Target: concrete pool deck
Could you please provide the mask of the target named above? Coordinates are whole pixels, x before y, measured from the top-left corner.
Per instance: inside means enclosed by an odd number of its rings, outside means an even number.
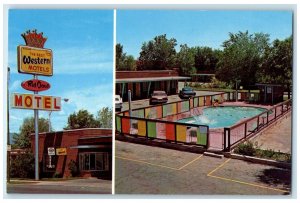
[[[275,151],[278,151],[291,154],[292,134],[292,127],[291,112],[289,112],[281,118],[268,128],[267,128],[263,131],[259,133],[252,139],[250,139],[254,142],[257,142],[261,149],[271,149]]]

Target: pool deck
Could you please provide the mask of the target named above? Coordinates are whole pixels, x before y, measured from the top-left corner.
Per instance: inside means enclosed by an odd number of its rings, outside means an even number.
[[[281,118],[271,126],[266,129],[262,132],[258,134],[252,140],[253,142],[257,142],[261,149],[271,149],[275,151],[278,151],[291,154],[291,149],[292,131],[292,127],[291,112],[289,112]]]

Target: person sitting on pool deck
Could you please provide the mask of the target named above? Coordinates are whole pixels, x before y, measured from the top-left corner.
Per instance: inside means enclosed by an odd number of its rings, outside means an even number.
[[[218,100],[219,99],[214,99],[213,106],[215,107],[219,105]]]

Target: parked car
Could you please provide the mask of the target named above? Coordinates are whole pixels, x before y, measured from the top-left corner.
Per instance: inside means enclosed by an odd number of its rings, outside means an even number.
[[[154,91],[151,96],[150,101],[149,99],[149,104],[151,105],[159,103],[165,103],[169,100],[168,99],[167,95],[165,91]]]
[[[122,99],[120,95],[115,95],[115,110],[117,111],[121,111],[122,107]]]
[[[196,92],[190,87],[184,87],[184,89],[183,87],[181,91],[180,89],[179,96],[182,100],[183,99],[187,99],[195,96],[196,94]]]

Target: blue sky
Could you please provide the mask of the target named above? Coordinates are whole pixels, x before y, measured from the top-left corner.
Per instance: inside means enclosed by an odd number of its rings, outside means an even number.
[[[62,130],[67,124],[67,119],[70,114],[81,109],[85,109],[96,116],[98,110],[104,107],[108,107],[112,108],[113,76],[113,10],[9,10],[8,23],[8,64],[11,69],[10,82],[9,88],[10,92],[25,93],[32,93],[21,88],[21,82],[33,78],[33,76],[28,74],[19,74],[17,71],[17,45],[26,45],[21,34],[30,29],[37,29],[37,32],[43,32],[44,36],[48,38],[44,47],[53,50],[53,73],[53,77],[39,76],[39,79],[49,82],[52,86],[49,90],[38,93],[44,95],[57,96],[70,99],[67,103],[62,102],[62,110],[58,112],[53,112],[51,116],[52,127],[56,130]],[[24,118],[33,116],[33,110],[10,109],[10,132],[18,132]],[[48,118],[48,111],[39,111],[39,117]]]
[[[229,38],[228,32],[236,33],[240,31],[244,32],[248,29],[249,33],[261,32],[270,34],[270,41],[277,39],[284,39],[288,37],[292,34],[292,12],[286,11],[225,11],[217,10],[203,11],[187,10],[183,11],[177,10],[117,10],[117,43],[122,43],[124,52],[137,58],[139,54],[142,43],[151,40],[158,35],[166,34],[168,39],[175,38],[178,44],[176,49],[179,50],[179,44],[186,44],[190,47],[195,46],[207,46],[216,49],[221,49],[222,43]]]

